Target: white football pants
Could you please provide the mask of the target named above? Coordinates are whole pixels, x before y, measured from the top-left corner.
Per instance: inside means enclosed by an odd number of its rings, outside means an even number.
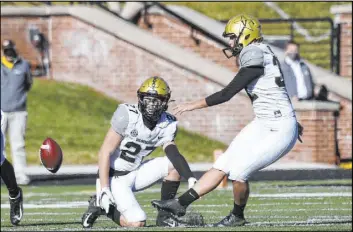
[[[213,168],[223,171],[229,175],[228,179],[244,182],[248,180],[251,174],[264,168],[275,162],[289,152],[295,144],[298,136],[297,122],[295,116],[274,121],[260,119],[256,118],[240,131],[240,132],[233,140],[228,148],[216,161],[213,166]]]
[[[6,157],[5,150],[5,138],[7,131],[9,135],[9,141],[11,146],[12,158],[15,173],[17,178],[22,176],[26,176],[25,173],[25,169],[27,165],[26,161],[25,142],[25,134],[26,130],[27,118],[28,113],[25,111],[18,112],[2,112],[1,125],[2,137],[4,137],[4,145],[3,152],[2,156]]]
[[[4,155],[5,145],[5,138],[3,132],[2,134],[2,129],[1,132],[1,165],[2,165],[5,159],[5,153]],[[3,125],[5,122],[5,120],[3,118],[3,112],[1,109],[1,127],[3,127]]]
[[[2,132],[1,133],[1,165],[2,165],[5,159],[4,152],[4,148],[5,150],[4,145],[4,139],[5,139]]]
[[[159,180],[167,176],[169,167],[172,167],[172,164],[166,156],[147,160],[142,163],[137,169],[124,176],[118,176],[110,177],[110,186],[113,197],[114,197],[117,209],[125,218],[129,222],[137,222],[146,220],[146,215],[136,199],[134,193],[145,189],[151,186]],[[99,205],[99,201],[98,197],[101,190],[99,178],[96,182],[97,201],[97,205]]]

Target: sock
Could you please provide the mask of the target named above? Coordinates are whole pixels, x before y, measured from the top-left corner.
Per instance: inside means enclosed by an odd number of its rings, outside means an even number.
[[[179,187],[180,183],[180,181],[177,181],[163,180],[161,190],[161,200],[165,200],[174,199],[175,196]]]
[[[238,205],[235,203],[234,202],[234,207],[232,213],[236,216],[242,218],[244,218],[244,211],[246,204],[242,205]]]
[[[191,188],[188,190],[182,195],[177,199],[179,199],[179,203],[183,206],[187,207],[189,205],[193,202],[197,200],[199,197],[198,193],[192,188]]]
[[[9,194],[11,198],[15,198],[19,193],[19,188],[17,184],[15,175],[13,167],[11,163],[10,164],[6,158],[3,162],[3,163],[1,166],[1,177],[5,184],[9,192]]]
[[[113,209],[111,209],[107,215],[107,217],[114,221],[114,222],[120,226],[120,219],[121,213],[115,208]]]

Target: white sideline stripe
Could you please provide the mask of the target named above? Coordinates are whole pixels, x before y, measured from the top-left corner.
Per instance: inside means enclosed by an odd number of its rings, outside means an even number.
[[[339,215],[322,215],[324,216],[317,215],[317,216],[310,218],[307,219],[307,221],[314,221],[326,219],[327,220],[344,220],[353,219],[351,218],[353,217],[344,215],[345,216]],[[246,216],[246,218],[257,219],[275,219],[273,218],[282,219],[286,219],[291,218],[296,219],[306,217],[305,215],[301,216],[297,216],[295,215],[291,216],[275,215],[271,215],[265,216],[259,215],[257,216]],[[78,213],[74,212],[70,213],[69,212],[55,213],[48,212],[44,214],[47,215],[58,215],[82,215],[82,213]],[[56,219],[48,218],[27,218],[26,221],[56,221]],[[26,213],[26,217],[38,215],[43,216],[43,212],[29,212],[31,213]],[[224,217],[225,216],[207,216],[208,219],[220,219]],[[206,213],[217,212],[219,211],[198,211],[198,213]],[[99,220],[107,221],[111,220],[105,217],[100,217]],[[3,218],[2,217],[1,221],[6,221],[9,219]],[[152,218],[149,218],[146,220],[150,220],[152,221],[156,219]],[[9,213],[4,213],[4,215],[9,215]],[[73,219],[75,218],[70,218]]]
[[[230,204],[209,204],[205,205],[201,204],[194,204],[196,205],[192,205],[192,207],[211,207],[209,208],[214,207],[231,207],[234,205]],[[267,204],[249,204],[249,206],[258,206],[265,205]],[[278,206],[283,205],[290,205],[288,204],[276,204],[278,203],[272,205]],[[305,205],[303,204],[297,204],[300,205]],[[352,205],[350,204],[344,204],[347,205]],[[145,206],[149,206],[147,205],[142,205]],[[322,204],[318,204],[316,205],[320,205]],[[332,204],[328,204],[326,205],[330,205]],[[268,210],[267,208],[266,210]]]
[[[26,209],[31,209],[50,208],[81,208],[89,206],[87,205],[89,204],[85,201],[86,202],[69,202],[71,203],[65,202],[59,202],[56,204],[48,204],[44,205],[38,204],[23,204],[23,207]],[[1,208],[10,208],[10,204],[1,204]]]
[[[278,198],[307,197],[352,197],[352,192],[322,192],[320,193],[285,193],[255,194],[257,193],[250,194],[250,197],[257,198]],[[82,192],[66,192],[58,194],[48,193],[32,193],[34,192],[26,193],[25,192],[24,197],[38,197],[59,196],[70,196],[77,195],[81,196],[84,194],[93,194],[96,192],[89,192],[86,191]],[[145,193],[150,193],[159,192],[162,190],[158,189],[147,189],[142,192]],[[2,198],[9,198],[6,195],[1,197]],[[139,193],[136,194],[139,195]]]
[[[334,203],[330,202],[301,202],[292,202],[290,203],[266,203],[252,204],[248,204],[248,206],[275,206],[302,205],[302,206],[309,205],[331,205]],[[205,207],[203,208],[212,207],[230,207],[233,205],[227,204],[218,205],[212,204],[208,204],[206,205],[193,205],[193,207]],[[42,200],[38,201],[27,201],[27,204],[40,205],[44,205],[49,203],[49,201],[45,201]],[[144,207],[148,207],[150,205],[148,204],[141,204],[143,202],[150,202],[150,200],[146,200],[144,201],[139,201],[142,206]],[[352,202],[343,202],[339,204],[342,205],[352,205]],[[67,204],[71,202],[63,202],[63,204]],[[337,203],[334,205],[338,205]],[[52,215],[56,215],[55,213]],[[57,214],[60,215],[60,214],[61,213]],[[71,213],[66,213],[69,214]]]
[[[321,218],[320,216],[317,218],[308,218],[307,220],[297,221],[272,221],[250,222],[244,225],[247,226],[267,226],[271,225],[280,226],[320,226],[318,225],[328,226],[336,224],[341,222],[343,224],[351,224],[353,219],[349,216],[332,216],[335,218],[328,218],[330,217]],[[32,218],[28,218],[23,220],[24,221],[35,222],[55,222],[59,221],[57,219],[49,218],[37,218],[39,219]],[[222,216],[212,216],[207,218],[210,220],[218,220],[224,217]],[[66,222],[70,222],[74,223],[78,221],[74,219],[70,219],[72,220],[63,220]],[[98,220],[105,221],[110,221],[110,219],[106,218],[101,218]],[[150,218],[146,220],[149,221],[155,221],[155,219],[154,218]],[[2,217],[1,222],[7,221],[9,219],[3,219]],[[124,230],[127,228],[118,228]],[[62,228],[61,230],[66,230]],[[117,230],[117,228],[114,229]],[[78,229],[81,230],[83,229]]]
[[[290,209],[289,211],[293,212],[308,211],[316,211],[320,210],[329,211],[352,211],[352,209],[350,208],[346,209],[338,208],[325,208],[321,209],[315,208],[311,208],[313,209]],[[273,212],[288,212],[288,209],[271,209],[270,211]],[[246,211],[251,212],[262,212],[267,211],[267,213],[270,210],[263,210],[249,209]]]
[[[352,197],[352,192],[339,192],[331,193],[327,192],[329,193],[289,193],[271,194],[250,194],[250,197],[258,197],[267,198],[265,197],[274,198],[283,198],[302,197]]]
[[[324,225],[330,225],[335,224],[341,222],[345,224],[351,224],[352,222],[353,221],[347,222],[347,220],[345,219],[329,219],[325,220],[317,219],[309,219],[305,221],[281,221],[261,222],[251,222],[247,224],[244,225],[247,226],[262,226],[267,225],[286,226],[305,226],[310,225],[314,226],[321,225],[320,223],[322,223]]]
[[[86,208],[89,204],[85,201],[74,201],[72,202],[58,202],[55,204],[24,204],[23,208],[27,209],[31,209],[52,208]],[[221,204],[219,205],[193,205],[193,207],[198,208],[223,207],[227,207],[232,205],[225,204]],[[341,208],[325,208],[319,210],[336,211],[352,211],[352,209],[350,208],[343,209]],[[293,209],[290,211],[303,211],[318,210],[320,209],[314,208],[312,209]],[[288,209],[271,209],[272,212],[284,212],[288,211]],[[255,212],[259,212],[268,211],[268,209],[257,210],[253,209],[248,209],[248,211]],[[3,209],[10,208],[10,204],[1,204],[1,208]],[[145,204],[140,206],[145,207],[147,208],[152,206],[149,204]]]
[[[159,193],[161,191],[159,187],[159,189],[152,188],[154,189],[146,189],[140,192],[137,192],[137,194],[142,193]],[[217,189],[213,192],[220,191],[231,191],[233,190],[232,186],[227,186],[229,187],[221,189]],[[311,194],[309,193],[294,193],[288,192],[290,193],[278,193],[281,194]],[[337,193],[327,192],[322,192],[320,193],[317,194],[335,194]],[[308,187],[299,187],[297,188],[303,190],[308,189],[312,189]],[[183,192],[187,190],[188,189],[184,189],[184,188],[179,191]],[[352,190],[351,188],[346,190],[351,190],[346,192],[350,192],[352,195]],[[259,195],[260,194],[249,194],[253,196]],[[272,188],[276,191],[278,188],[276,187]],[[335,191],[337,191],[337,189],[332,190]],[[270,195],[274,195],[272,194],[267,194]],[[316,193],[311,193],[314,194]],[[294,188],[293,190],[295,190]],[[341,188],[340,190],[342,190]],[[339,194],[338,192],[337,194]]]
[[[23,221],[35,221],[52,222],[58,222],[58,220],[59,219],[51,218],[26,218],[28,219],[23,219]],[[68,219],[60,219],[59,221],[62,222],[77,222],[77,219],[81,219],[79,216],[76,220],[76,218],[72,218],[67,220]],[[102,217],[98,220],[103,221],[110,221],[111,219],[104,217]],[[4,221],[8,221],[8,219],[3,219],[2,217],[1,221],[3,222]],[[27,216],[27,213],[26,214]]]
[[[332,202],[328,201],[321,201],[319,202],[291,202],[263,203],[247,204],[249,205],[253,205],[270,206],[274,206],[293,205],[329,205],[333,204]],[[42,198],[39,200],[27,200],[26,203],[40,204],[44,204],[51,203],[54,201],[61,200],[58,198]],[[145,203],[150,203],[151,201],[151,199],[139,199],[140,204]],[[352,201],[344,201],[346,202],[342,202],[339,204],[346,205],[352,205]],[[65,203],[72,202],[79,200],[82,200],[82,196],[80,199],[75,199],[77,200],[72,199],[72,201],[68,201]],[[217,200],[209,199],[207,200],[210,202],[215,201]],[[3,197],[6,199],[8,199],[8,197]],[[214,204],[210,204],[208,205],[212,205]],[[229,204],[225,204],[223,205],[227,205]]]
[[[84,213],[82,212],[62,212],[58,213],[52,212],[44,212],[46,213],[40,212],[27,212],[25,213],[26,217],[28,215],[33,215],[31,216],[38,215],[42,216],[45,215],[81,215]],[[9,212],[2,212],[2,214],[9,215]]]

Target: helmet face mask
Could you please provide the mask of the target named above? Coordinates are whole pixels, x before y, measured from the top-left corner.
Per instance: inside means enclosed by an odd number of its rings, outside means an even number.
[[[143,116],[148,120],[152,122],[155,122],[159,120],[163,112],[165,112],[168,108],[168,104],[170,97],[171,93],[168,85],[162,78],[158,77],[152,77],[143,82],[143,83],[137,92],[138,98],[138,106]]]
[[[224,34],[223,32],[223,37],[228,38],[231,40],[233,40],[233,45],[223,49],[224,50],[222,50],[224,54],[228,59],[234,56],[238,56],[243,48],[243,44],[240,44],[239,41],[240,37],[235,35],[234,33]],[[241,31],[240,35],[242,33]],[[230,54],[228,52],[229,50]]]
[[[223,37],[228,38],[234,40],[234,44],[223,49],[223,52],[228,59],[234,56],[238,56],[241,53],[242,49],[250,44],[254,41],[262,41],[261,26],[259,21],[251,16],[245,15],[239,15],[230,19],[227,24],[223,33]]]
[[[140,94],[139,97],[139,108],[142,113],[144,117],[153,122],[158,121],[161,115],[165,110],[166,112],[168,102],[165,98],[159,97],[157,96],[159,95],[149,94]]]

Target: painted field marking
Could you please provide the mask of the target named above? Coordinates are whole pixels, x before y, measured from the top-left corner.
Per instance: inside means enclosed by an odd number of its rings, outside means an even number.
[[[255,198],[291,198],[298,197],[296,198],[307,197],[352,197],[352,192],[324,192],[319,193],[284,193],[262,194],[255,194],[257,193],[250,194],[250,197]],[[82,196],[83,193],[79,192],[64,192],[59,194],[51,193],[37,193],[29,192],[31,193],[26,193],[25,192],[24,197],[47,197],[52,196],[50,197],[57,196],[76,196],[74,195]],[[9,197],[4,194],[1,198],[7,198]],[[143,191],[144,193],[148,193],[148,189]],[[160,189],[157,191],[160,192]],[[139,195],[139,193],[136,194]]]
[[[23,207],[26,209],[31,209],[52,208],[86,208],[89,204],[85,201],[75,201],[71,202],[58,202],[55,204],[27,204],[25,203]],[[223,207],[229,207],[232,205],[224,204],[214,205],[210,205],[206,204],[208,205],[193,205],[193,207],[198,208],[203,208],[218,207],[216,208]],[[350,208],[324,208],[319,210],[338,211],[352,211],[352,209]],[[317,208],[314,208],[310,209],[293,209],[290,211],[305,211],[318,210]],[[271,211],[276,212],[284,212],[289,210],[287,209],[271,209]],[[248,211],[255,212],[269,211],[266,209],[258,210],[252,209],[248,209]],[[8,208],[11,206],[8,204],[1,204],[1,208]],[[145,204],[140,206],[144,207],[151,207],[151,205],[149,204]]]

